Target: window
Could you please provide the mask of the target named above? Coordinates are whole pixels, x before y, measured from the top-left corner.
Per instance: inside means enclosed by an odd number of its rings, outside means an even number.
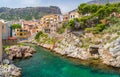
[[[19,33],[16,34],[19,35]]]
[[[19,31],[22,32],[22,30]]]
[[[20,33],[20,37],[21,36],[24,34]]]
[[[72,16],[75,17],[75,15]]]

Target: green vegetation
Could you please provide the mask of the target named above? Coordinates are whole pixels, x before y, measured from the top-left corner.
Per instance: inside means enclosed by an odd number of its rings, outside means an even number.
[[[21,28],[21,25],[19,24],[14,24],[12,25],[12,29],[14,29],[14,30],[18,28]]]
[[[64,33],[66,28],[69,30],[75,29],[74,28],[75,22],[74,24],[75,20],[73,19],[71,20],[69,20],[66,25],[65,23],[62,27],[63,28],[59,28],[58,27],[57,32],[60,34]]]
[[[65,23],[62,27],[63,28],[58,28],[57,31],[60,35],[61,34],[65,32],[66,27]]]
[[[112,12],[119,12],[120,4],[120,3],[112,4],[107,3],[106,5],[102,5],[90,4],[82,4],[78,7],[78,11],[81,15],[82,12],[83,16],[85,14],[91,14],[91,16],[95,17],[99,17],[97,18],[102,19],[109,16]]]
[[[40,37],[43,33],[41,31],[37,33],[35,37],[35,40],[39,42],[40,41]]]
[[[88,32],[98,33],[105,32],[110,32],[110,30],[114,32],[119,30],[119,26],[118,28],[119,22],[118,24],[119,17],[118,19],[114,16],[110,16],[113,12],[117,14],[118,13],[120,13],[120,8],[119,10],[120,6],[120,3],[110,4],[108,3],[104,5],[88,4],[84,4],[86,3],[79,5],[78,9],[78,13],[82,14],[82,17],[80,18],[76,18],[72,20],[71,20],[64,26],[60,29],[58,29],[58,33],[62,33],[64,32],[66,28],[71,28],[71,30],[74,30],[75,28],[75,22],[78,22],[80,26],[79,29],[84,29]],[[102,22],[101,20],[105,20],[107,22]],[[113,27],[113,26],[110,25],[117,25]]]
[[[35,37],[35,39],[36,41],[41,43],[44,44],[54,44],[55,42],[55,38],[53,37],[50,38],[48,35],[40,31],[40,32],[37,33]]]
[[[99,33],[103,31],[106,27],[106,25],[102,24],[97,24],[97,26],[95,27],[90,28],[86,28],[87,33],[88,32]]]
[[[40,19],[42,16],[53,13],[54,14],[61,14],[61,9],[60,11],[59,7],[53,6],[49,6],[51,7],[33,7],[19,8],[11,9],[13,8],[1,7],[0,10],[0,18],[6,20],[20,20],[18,19],[32,20],[34,17],[36,19]]]
[[[120,30],[120,18],[113,17],[109,18],[109,20],[110,24],[109,22],[110,26],[108,27],[104,30],[103,29],[103,33],[112,33],[119,32]]]

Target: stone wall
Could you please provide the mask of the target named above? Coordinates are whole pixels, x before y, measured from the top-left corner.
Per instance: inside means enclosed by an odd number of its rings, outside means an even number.
[[[13,45],[17,44],[17,40],[9,40],[3,39],[5,40],[2,40],[3,45]]]

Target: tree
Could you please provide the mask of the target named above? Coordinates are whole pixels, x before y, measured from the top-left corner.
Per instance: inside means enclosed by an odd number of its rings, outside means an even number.
[[[40,32],[37,33],[35,37],[35,39],[38,43],[40,40],[41,33],[42,34],[44,33],[40,31]]]
[[[21,25],[19,24],[14,24],[12,25],[12,29],[14,29],[14,30],[18,28],[21,28]]]

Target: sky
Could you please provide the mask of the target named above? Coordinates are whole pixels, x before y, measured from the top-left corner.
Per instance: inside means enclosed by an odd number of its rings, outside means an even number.
[[[84,3],[92,0],[0,0],[0,7],[4,7],[15,8],[30,7],[46,6],[52,6],[50,5],[55,6],[61,7],[60,8],[63,14],[64,13],[65,13],[77,8],[79,4]]]

